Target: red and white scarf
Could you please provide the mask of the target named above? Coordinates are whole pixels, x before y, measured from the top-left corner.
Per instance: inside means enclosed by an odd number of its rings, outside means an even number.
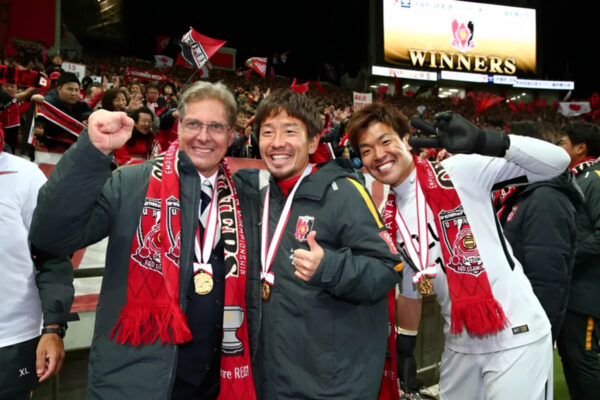
[[[162,343],[181,344],[193,339],[186,318],[179,305],[181,224],[180,219],[180,188],[178,166],[178,142],[173,142],[164,155],[159,156],[152,170],[140,222],[132,244],[127,283],[127,301],[110,336],[120,343],[136,346],[153,343],[160,338]],[[243,345],[240,351],[223,351],[221,358],[221,389],[218,400],[256,399],[251,370],[245,299],[247,268],[247,252],[239,203],[227,162],[223,160],[217,176],[216,186],[224,250],[224,259],[226,271],[224,321],[242,317],[241,325],[235,330],[235,335]]]
[[[571,166],[571,171],[572,171],[575,177],[581,172],[585,169],[594,164],[599,160],[597,157],[589,156],[580,161],[572,167]]]
[[[480,336],[497,333],[510,325],[501,306],[494,297],[466,215],[458,195],[441,163],[415,160],[417,178],[423,191],[427,205],[431,208],[440,239],[449,291],[452,302],[450,331],[453,335],[461,333],[464,327],[470,334]],[[395,242],[398,229],[395,219],[397,209],[394,192],[390,191],[383,214],[385,225]]]

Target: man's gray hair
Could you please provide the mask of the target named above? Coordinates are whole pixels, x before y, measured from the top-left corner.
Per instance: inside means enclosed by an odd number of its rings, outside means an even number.
[[[179,100],[178,108],[177,109],[179,113],[179,119],[182,120],[185,118],[185,112],[187,104],[197,101],[206,100],[217,100],[222,102],[225,107],[227,115],[227,123],[231,126],[235,126],[236,120],[237,104],[233,95],[226,85],[221,82],[212,83],[205,81],[198,81],[193,84],[184,90]]]

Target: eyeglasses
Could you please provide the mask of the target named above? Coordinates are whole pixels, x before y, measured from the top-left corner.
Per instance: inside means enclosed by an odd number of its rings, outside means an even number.
[[[225,124],[213,122],[209,123],[204,123],[194,119],[184,119],[181,123],[184,133],[195,134],[200,133],[203,129],[203,127],[206,127],[208,134],[215,134],[219,135],[224,134],[230,131],[230,126]]]

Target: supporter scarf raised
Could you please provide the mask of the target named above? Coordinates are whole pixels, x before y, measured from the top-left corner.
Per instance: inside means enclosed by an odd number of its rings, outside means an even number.
[[[461,333],[464,327],[470,334],[480,336],[498,333],[510,324],[501,306],[494,297],[468,220],[458,195],[441,163],[423,160],[415,162],[417,177],[421,186],[427,205],[431,208],[440,239],[449,291],[452,302],[450,331],[453,335]],[[395,242],[397,229],[395,222],[396,208],[395,194],[390,191],[383,214],[385,225]]]
[[[110,336],[119,343],[135,346],[153,343],[159,339],[164,343],[181,344],[192,339],[186,316],[181,310],[179,302],[180,251],[181,235],[180,210],[180,191],[178,167],[178,142],[174,142],[164,155],[159,156],[152,171],[138,229],[132,243],[127,286],[127,301]],[[221,358],[221,388],[218,400],[256,399],[251,370],[245,299],[247,268],[247,252],[238,198],[227,163],[223,160],[217,176],[216,186],[224,249],[224,260],[227,273],[225,282],[224,329]]]
[[[57,108],[46,101],[36,105],[35,115],[43,117],[49,121],[75,136],[75,137],[79,137],[80,133],[85,127],[85,125]]]

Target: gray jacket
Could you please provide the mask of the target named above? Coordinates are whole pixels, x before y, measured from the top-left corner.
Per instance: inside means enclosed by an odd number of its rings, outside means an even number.
[[[176,372],[177,346],[159,342],[135,347],[120,344],[109,338],[117,320],[121,309],[126,304],[129,259],[132,243],[138,224],[148,184],[153,161],[118,169],[111,175],[110,164],[112,159],[95,148],[84,131],[77,142],[62,158],[49,180],[41,189],[30,232],[30,239],[39,249],[56,254],[66,255],[109,236],[105,271],[96,311],[96,319],[90,355],[86,399],[155,399],[160,400],[169,399]],[[192,238],[197,229],[200,194],[200,179],[195,167],[185,153],[181,152],[179,161],[181,212],[181,225],[180,282],[191,280],[194,251]],[[185,298],[187,285],[180,285],[179,301],[185,313]],[[256,270],[250,264],[248,270]]]

